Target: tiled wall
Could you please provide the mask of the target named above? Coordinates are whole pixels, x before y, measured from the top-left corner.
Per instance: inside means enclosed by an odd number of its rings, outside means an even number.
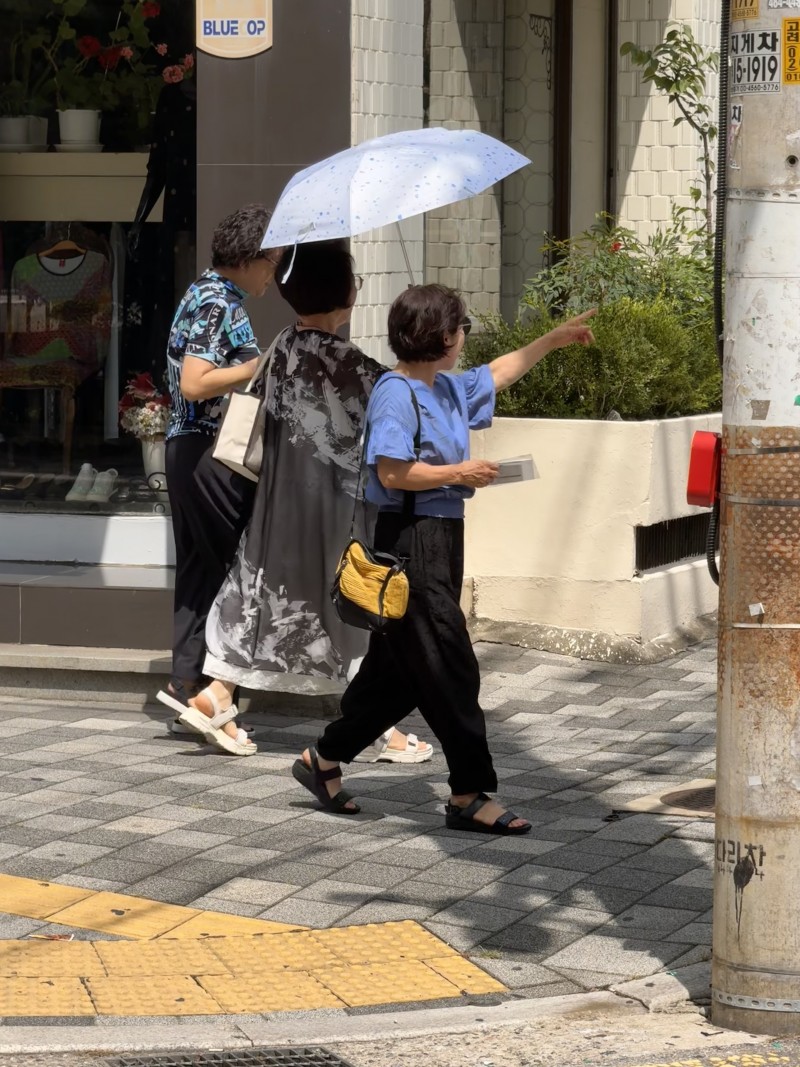
[[[633,68],[628,57],[621,57],[619,63],[618,101],[617,200],[620,219],[643,239],[653,232],[657,224],[669,220],[673,204],[690,205],[689,186],[701,183],[698,160],[700,141],[687,124],[673,125],[678,111],[669,105],[664,95],[642,82],[638,69]],[[704,47],[717,49],[719,45],[719,4],[712,0],[620,0],[619,42],[634,41],[641,47],[650,48],[662,40],[669,22],[688,23]],[[716,99],[717,79],[713,74],[709,80],[711,99]]]
[[[431,0],[429,125],[458,129],[477,129],[499,138],[503,137],[504,0]],[[461,291],[472,311],[480,312],[499,309],[501,255],[500,230],[502,205],[500,191],[494,190],[426,216],[426,280],[451,286]]]
[[[532,159],[531,165],[509,177],[504,183],[502,290],[502,311],[507,318],[514,318],[526,282],[543,264],[542,248],[545,232],[551,226],[553,203],[553,92],[548,86],[547,57],[544,38],[536,36],[531,25],[530,10],[535,6],[537,15],[553,17],[553,0],[540,0],[534,5],[525,0],[506,0],[505,87],[505,138],[507,143]]]
[[[352,143],[401,130],[421,128],[423,121],[423,0],[352,0]],[[389,363],[391,357],[385,342],[387,314],[391,302],[409,282],[401,245],[393,226],[354,238],[351,249],[356,260],[356,271],[364,276],[365,282],[353,315],[351,336],[370,356]],[[417,218],[402,223],[402,232],[416,281],[422,281],[423,261],[423,219]]]

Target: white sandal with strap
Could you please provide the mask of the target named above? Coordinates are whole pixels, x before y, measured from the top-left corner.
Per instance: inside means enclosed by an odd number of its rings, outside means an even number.
[[[236,738],[229,737],[222,728],[228,723],[234,721],[239,713],[236,705],[232,704],[226,709],[221,709],[218,699],[210,689],[206,688],[189,701],[189,705],[182,710],[177,721],[203,736],[208,743],[228,754],[240,756],[248,756],[257,753],[257,745],[249,739],[245,730],[239,728]],[[196,704],[202,700],[206,700],[213,714],[207,716]]]
[[[408,734],[404,749],[389,748],[389,744],[396,729],[392,728],[378,737],[374,743],[366,748],[354,758],[353,762],[370,763],[383,762],[413,764],[424,762],[432,758],[433,752],[433,747],[425,742],[420,742],[416,734]]]

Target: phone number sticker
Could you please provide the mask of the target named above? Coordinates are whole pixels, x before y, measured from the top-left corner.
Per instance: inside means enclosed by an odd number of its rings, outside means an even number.
[[[759,18],[759,0],[732,0],[731,12],[730,16],[732,20],[739,20]]]
[[[781,92],[781,34],[777,31],[745,31],[731,34],[731,69],[732,79],[731,92],[735,95]]]
[[[792,85],[800,85],[800,18],[783,18],[783,84]]]

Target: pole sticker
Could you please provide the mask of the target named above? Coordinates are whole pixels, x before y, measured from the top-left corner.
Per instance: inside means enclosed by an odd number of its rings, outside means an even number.
[[[759,18],[759,0],[732,0],[731,7],[731,20],[737,20]]]
[[[748,31],[731,33],[731,67],[732,77],[731,94],[736,95],[781,92],[781,33],[776,30]]]
[[[224,58],[234,59],[254,56],[271,48],[273,43],[273,0],[197,0],[196,11],[196,31],[197,47],[206,53]]]
[[[800,85],[800,18],[783,18],[783,84],[790,85]]]
[[[731,875],[734,884],[735,904],[735,915],[737,926],[737,940],[740,940],[744,898],[744,891],[753,879],[764,880],[764,864],[766,853],[763,846],[759,844],[744,843],[734,839],[725,839],[715,838],[715,859],[718,872]]]

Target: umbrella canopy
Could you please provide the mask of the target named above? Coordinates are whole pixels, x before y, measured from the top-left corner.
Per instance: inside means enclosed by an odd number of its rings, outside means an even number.
[[[479,194],[508,175],[528,164],[530,160],[496,139],[476,131],[428,128],[382,136],[341,152],[299,172],[287,184],[273,214],[261,247],[268,248],[354,236]]]

